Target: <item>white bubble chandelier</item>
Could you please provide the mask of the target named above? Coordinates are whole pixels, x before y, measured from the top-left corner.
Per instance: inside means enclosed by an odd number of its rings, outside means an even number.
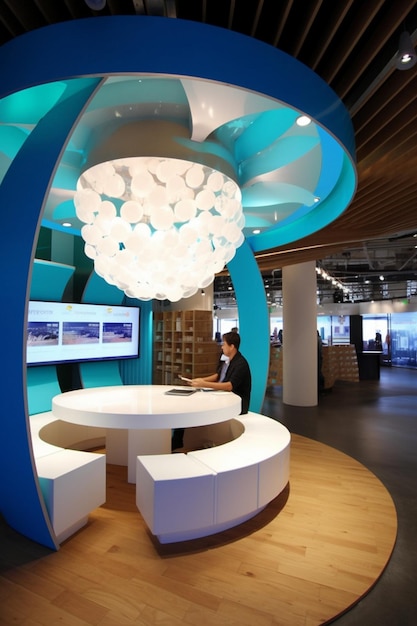
[[[245,221],[242,209],[240,189],[234,181],[222,173],[204,165],[178,159],[146,157],[131,157],[98,164],[85,171],[78,180],[74,201],[78,218],[85,224],[81,230],[87,256],[94,260],[95,271],[109,283],[117,286],[130,297],[145,300],[154,299],[175,301],[189,297],[213,282],[215,276],[232,258],[244,239],[242,231]]]

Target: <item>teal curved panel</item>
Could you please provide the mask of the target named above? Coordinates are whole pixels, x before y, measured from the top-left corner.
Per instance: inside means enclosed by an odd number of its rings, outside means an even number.
[[[92,272],[88,280],[83,293],[81,301],[86,303],[105,304],[114,304],[112,305],[122,304],[125,296],[123,292],[115,286],[108,283],[96,273]]]
[[[100,387],[105,386],[115,386],[123,384],[120,374],[119,360],[109,361],[99,361],[80,363],[79,366],[81,382],[84,388]]]
[[[53,82],[55,83],[42,84],[17,91],[0,100],[0,118],[4,124],[36,125],[59,101],[66,91],[66,82]]]
[[[56,368],[53,366],[40,366],[38,367],[28,367],[27,372],[28,414],[32,415],[52,410],[52,398],[61,393],[61,391],[57,376]]]
[[[125,298],[125,305],[140,306],[140,338],[139,359],[125,359],[120,362],[120,370],[122,379],[124,384],[152,384],[153,346],[153,301],[142,301],[135,299]]]
[[[14,158],[30,133],[27,129],[23,129],[15,126],[5,126],[0,129],[0,140],[1,152],[10,158]]]
[[[300,158],[315,148],[319,142],[318,137],[312,136],[306,137],[284,137],[274,142],[260,153],[252,156],[240,165],[240,181],[243,186],[254,178],[281,168]]]
[[[266,388],[269,366],[270,329],[269,324],[269,315],[264,285],[260,272],[251,248],[244,242],[238,249],[234,258],[227,264],[232,280],[235,293],[239,320],[239,333],[241,337],[241,351],[248,361],[252,376],[252,388],[250,406],[250,411],[261,412]]]
[[[35,258],[32,269],[32,276],[30,290],[30,300],[37,300],[60,301],[68,282],[75,271],[76,267],[42,260]]]
[[[344,161],[344,155],[339,146],[333,137],[318,127],[317,130],[319,134],[322,147],[322,151],[321,156],[322,160],[321,175],[315,190],[315,194],[318,198],[323,199],[327,197],[331,193],[336,181],[340,180]]]
[[[281,108],[264,112],[255,118],[244,132],[237,138],[234,146],[235,158],[238,163],[245,161],[251,157],[264,150],[287,131],[293,125],[298,113],[292,109],[288,108]]]
[[[257,236],[248,237],[248,242],[255,253],[263,250],[286,245],[311,234],[323,228],[342,214],[348,205],[352,196],[352,189],[354,189],[356,184],[356,177],[346,156],[344,156],[339,180],[336,184],[327,198],[318,205],[314,212],[308,212],[295,222],[291,220],[279,228],[266,230],[262,235],[262,239]]]

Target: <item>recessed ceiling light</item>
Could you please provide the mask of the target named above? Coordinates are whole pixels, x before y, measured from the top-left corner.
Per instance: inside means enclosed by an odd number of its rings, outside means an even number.
[[[261,232],[260,229],[254,229],[253,232],[253,234],[259,234]]]
[[[296,124],[301,127],[309,125],[312,121],[310,117],[303,115],[299,117],[298,117],[296,121]]]
[[[106,0],[85,0],[85,4],[91,9],[97,11],[99,11],[103,9],[106,5]]]
[[[73,225],[69,222],[64,222],[63,221],[62,226],[67,228],[72,226]]]

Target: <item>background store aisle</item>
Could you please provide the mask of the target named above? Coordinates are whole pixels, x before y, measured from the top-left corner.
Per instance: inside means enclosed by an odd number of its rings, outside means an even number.
[[[333,622],[339,626],[356,626],[360,624],[384,626],[404,626],[417,623],[417,603],[415,595],[415,579],[417,514],[417,371],[401,368],[381,368],[380,381],[362,381],[358,384],[336,382],[331,393],[321,398],[319,406],[306,408],[294,407],[282,404],[282,387],[268,387],[262,413],[278,419],[292,432],[311,438],[336,448],[353,457],[370,469],[387,487],[396,505],[398,518],[398,534],[395,549],[386,569],[374,588],[350,611]]]

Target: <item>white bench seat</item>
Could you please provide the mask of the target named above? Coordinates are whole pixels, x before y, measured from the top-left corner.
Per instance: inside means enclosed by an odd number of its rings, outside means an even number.
[[[204,465],[185,454],[180,454],[145,455],[140,457],[141,462],[137,464],[136,484],[141,486],[136,491],[136,504],[152,533],[159,537],[167,538],[174,536],[176,541],[194,536],[200,536],[213,527],[214,521],[215,489],[215,473]]]
[[[106,486],[105,481],[106,471],[105,456],[101,454],[90,453],[82,451],[61,449],[61,451],[35,459],[39,482],[52,525],[59,544],[87,523],[89,513],[104,503],[106,499]]]
[[[62,542],[87,523],[89,513],[106,502],[106,462],[105,455],[71,449],[66,449],[44,440],[41,436],[49,426],[53,426],[51,432],[56,432],[55,422],[60,422],[50,411],[29,416],[33,452],[40,486],[48,512],[58,543]]]
[[[290,433],[282,424],[268,417],[253,413],[249,413],[231,421],[230,431],[236,438],[216,446],[181,454],[138,456],[137,463],[136,504],[151,531],[162,544],[209,535],[237,525],[257,514],[284,489],[289,479]],[[207,525],[195,519],[194,512],[212,502],[211,524]],[[210,475],[213,481],[213,497],[208,487]],[[214,426],[211,435],[216,440],[216,432]],[[171,523],[171,517],[175,510],[175,522]],[[225,437],[223,424],[221,436]],[[175,493],[175,499],[170,495]]]

